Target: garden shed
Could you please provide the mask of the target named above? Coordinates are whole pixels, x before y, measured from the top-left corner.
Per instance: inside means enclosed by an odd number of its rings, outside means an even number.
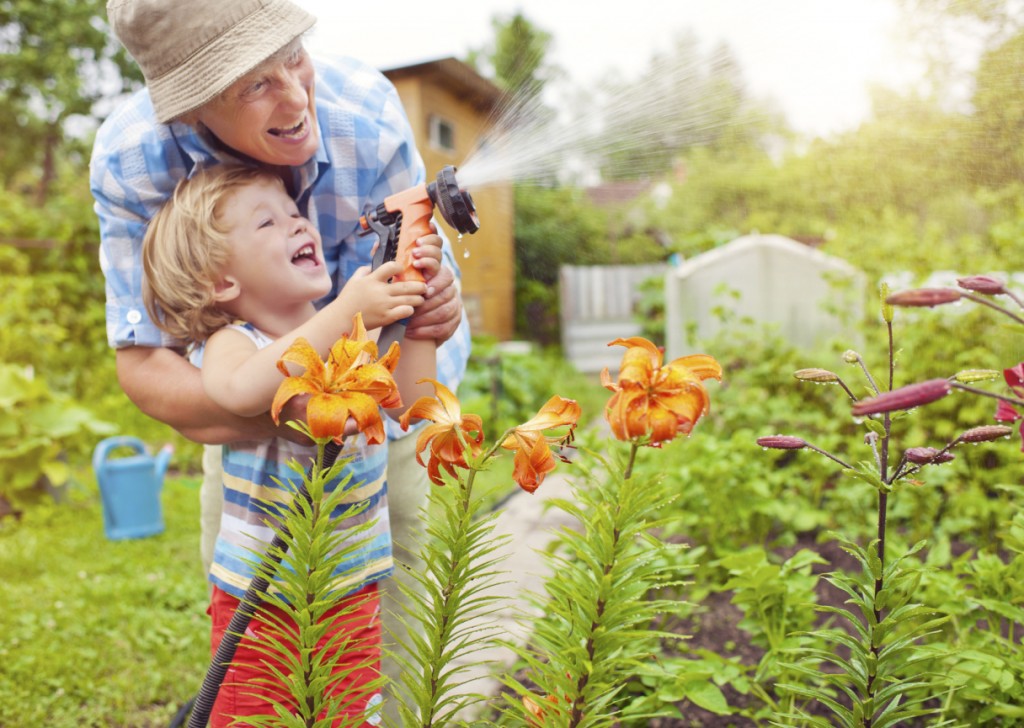
[[[849,332],[848,322],[856,320],[863,309],[865,274],[846,262],[784,236],[772,234],[751,234],[736,239],[725,245],[686,261],[667,271],[665,285],[666,324],[666,356],[672,358],[694,352],[698,342],[714,335],[738,321],[748,319],[755,323],[776,325],[786,340],[799,347],[812,347],[832,335]]]

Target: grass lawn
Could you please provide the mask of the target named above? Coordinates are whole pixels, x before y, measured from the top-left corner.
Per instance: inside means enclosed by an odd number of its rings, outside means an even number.
[[[59,505],[28,509],[21,521],[0,521],[0,582],[3,586],[4,609],[0,611],[0,725],[8,728],[129,726],[133,728],[166,727],[181,704],[198,691],[208,662],[207,586],[199,562],[198,479],[167,478],[162,495],[166,532],[140,540],[110,541],[103,534],[101,505],[94,485]]]

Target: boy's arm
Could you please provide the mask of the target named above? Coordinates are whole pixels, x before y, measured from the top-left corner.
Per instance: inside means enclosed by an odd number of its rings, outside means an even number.
[[[403,402],[402,407],[384,410],[391,417],[396,419],[421,397],[434,397],[434,387],[428,382],[418,383],[424,379],[436,379],[437,369],[436,364],[437,358],[435,341],[430,340],[405,338],[401,343],[400,359],[393,375]]]
[[[362,311],[367,329],[407,317],[422,300],[423,283],[414,282],[386,282],[402,268],[392,261],[383,265],[375,271],[349,281],[338,297],[301,325],[261,349],[242,332],[231,328],[220,329],[207,340],[203,356],[202,382],[207,394],[219,405],[240,416],[255,416],[268,411],[282,379],[277,363],[290,346],[299,338],[305,339],[323,358],[342,335],[351,332],[355,313]]]

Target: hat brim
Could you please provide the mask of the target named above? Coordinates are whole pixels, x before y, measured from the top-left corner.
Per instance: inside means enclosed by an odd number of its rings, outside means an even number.
[[[148,80],[147,84],[159,123],[168,123],[205,105],[237,81],[311,28],[316,22],[316,17],[289,3],[284,3],[275,7],[266,6],[245,18],[170,72],[158,78]]]

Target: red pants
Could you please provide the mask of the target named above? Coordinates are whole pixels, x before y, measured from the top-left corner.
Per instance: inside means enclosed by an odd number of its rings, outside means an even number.
[[[331,620],[356,601],[358,606],[329,627],[320,644],[322,648],[334,635],[344,632],[346,636],[339,641],[346,652],[333,671],[336,675],[351,671],[345,678],[334,683],[329,692],[334,695],[355,689],[358,699],[346,715],[352,717],[365,715],[367,708],[377,706],[381,700],[379,692],[370,693],[367,683],[379,677],[381,640],[378,586],[373,584],[344,599],[327,613],[326,618]],[[266,636],[274,634],[277,630],[254,616],[239,643],[232,664],[228,669],[212,710],[209,725],[213,728],[223,728],[231,724],[234,716],[274,715],[269,698],[285,703],[287,694],[281,694],[281,689],[265,684],[266,672],[259,669],[260,665],[269,663],[271,658],[252,646]],[[211,656],[215,653],[240,601],[214,586],[208,611],[212,619]],[[382,719],[379,710],[363,724],[367,728],[380,725]],[[269,607],[278,618],[283,616],[280,610]]]

